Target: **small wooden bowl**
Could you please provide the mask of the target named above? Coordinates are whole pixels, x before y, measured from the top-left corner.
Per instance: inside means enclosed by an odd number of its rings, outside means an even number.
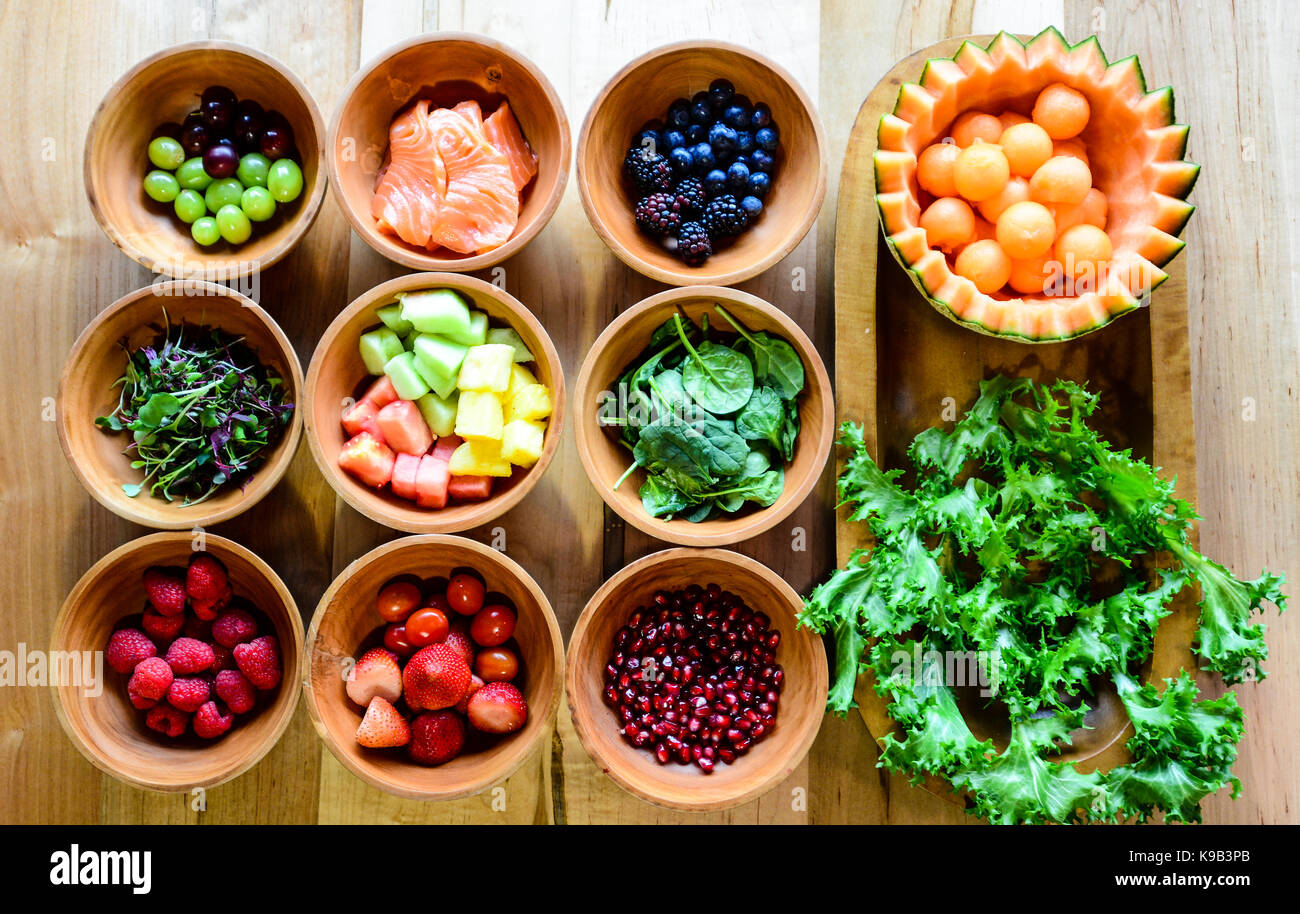
[[[57,426],[61,446],[76,476],[97,501],[123,518],[148,527],[178,530],[224,522],[253,506],[275,487],[291,463],[302,433],[301,396],[303,385],[301,368],[293,346],[273,318],[250,299],[226,286],[194,280],[173,280],[154,284],[123,296],[98,315],[79,336],[68,355],[60,378],[57,402]],[[94,419],[111,412],[118,402],[120,389],[113,386],[125,371],[127,356],[120,344],[124,338],[132,349],[152,341],[163,324],[164,308],[172,326],[184,323],[210,325],[244,338],[261,362],[283,378],[286,401],[297,404],[290,422],[262,464],[240,485],[229,485],[204,502],[189,507],[152,496],[146,489],[132,499],[122,489],[122,484],[141,481],[142,472],[130,467],[131,457],[122,453],[130,440],[128,432],[113,433],[95,426]]]
[[[92,765],[124,782],[151,790],[170,792],[212,787],[232,779],[254,766],[277,743],[295,713],[301,685],[295,676],[303,654],[303,627],[295,601],[275,571],[248,549],[228,539],[208,533],[204,549],[225,564],[236,599],[246,599],[272,623],[281,653],[283,678],[274,693],[259,692],[255,710],[237,717],[234,727],[222,737],[208,742],[191,735],[173,741],[145,727],[145,713],[129,704],[126,687],[128,677],[104,666],[101,695],[89,696],[78,684],[64,683],[53,686],[55,711],[67,735]],[[59,609],[50,643],[51,652],[102,652],[121,619],[140,613],[147,600],[141,577],[150,566],[185,566],[193,550],[190,532],[156,533],[128,542],[102,558],[84,574]]]
[[[748,293],[725,287],[691,286],[659,292],[631,307],[605,328],[587,353],[577,380],[574,402],[576,444],[585,472],[606,503],[630,524],[658,539],[689,546],[715,546],[735,544],[776,526],[800,505],[816,484],[831,451],[834,435],[834,405],[829,376],[812,342],[795,322],[775,307]],[[647,347],[652,333],[679,309],[696,323],[703,313],[711,313],[717,302],[750,331],[766,330],[790,342],[804,362],[806,383],[799,400],[800,431],[793,460],[785,469],[785,488],[777,502],[764,509],[743,508],[737,515],[693,523],[680,517],[669,520],[652,517],[643,509],[638,490],[646,475],[639,469],[616,489],[612,488],[631,463],[630,451],[618,441],[616,429],[600,427],[597,418],[601,392],[610,391],[632,361]],[[729,331],[729,326],[714,314],[709,324]]]
[[[571,151],[570,127],[558,94],[538,67],[514,49],[478,34],[461,32],[438,32],[406,40],[385,50],[353,76],[345,88],[329,129],[327,165],[333,193],[357,234],[374,250],[393,261],[418,270],[467,272],[493,266],[518,252],[546,225],[559,205],[568,176]],[[496,249],[476,254],[460,254],[442,248],[434,253],[380,232],[370,209],[374,188],[389,145],[389,129],[394,116],[417,98],[428,98],[438,107],[449,107],[466,100],[478,100],[486,116],[502,101],[508,101],[524,136],[538,159],[538,173],[522,192],[518,223],[512,238]]]
[[[780,576],[756,560],[727,550],[674,548],[649,555],[619,570],[593,596],[579,617],[571,638],[567,659],[566,693],[575,729],[586,752],[599,767],[628,792],[657,805],[688,811],[728,809],[756,798],[787,778],[808,753],[822,721],[828,686],[828,668],[822,641],[808,630],[795,627],[802,600]],[[657,592],[679,590],[693,583],[703,586],[713,583],[740,596],[749,608],[767,613],[782,636],[776,659],[786,672],[774,731],[733,764],[720,764],[707,776],[695,765],[659,764],[651,752],[631,746],[620,736],[618,720],[603,700],[604,669],[613,650],[614,636],[638,607],[648,606]]]
[[[91,209],[100,226],[118,248],[150,271],[176,277],[223,280],[246,276],[275,264],[294,248],[315,221],[325,191],[324,122],[306,86],[282,63],[256,49],[232,42],[208,40],[175,46],[146,58],[121,77],[108,91],[91,121],[84,149],[84,182]],[[169,204],[155,203],[144,194],[141,183],[150,166],[146,149],[155,128],[166,121],[180,122],[198,106],[199,95],[208,85],[226,85],[240,98],[252,98],[268,110],[279,110],[292,126],[304,182],[303,194],[269,222],[255,225],[251,239],[238,247],[222,242],[206,248],[196,244]]]
[[[513,774],[550,731],[561,696],[564,666],[563,641],[551,605],[537,583],[522,567],[502,553],[470,539],[455,536],[423,535],[392,540],[353,561],[331,584],[318,605],[310,625],[301,670],[309,714],[321,739],[343,765],[369,784],[394,795],[418,799],[453,799],[479,793]],[[519,646],[520,688],[530,709],[525,727],[515,733],[498,738],[484,751],[468,752],[441,766],[428,767],[410,761],[402,750],[367,750],[356,743],[355,735],[365,711],[351,702],[345,692],[346,661],[355,658],[364,641],[385,624],[374,609],[378,590],[394,577],[405,575],[424,579],[447,578],[458,568],[470,568],[482,575],[488,592],[504,595],[515,608],[518,619],[514,639]]]
[[[454,533],[487,523],[519,503],[537,483],[549,465],[559,445],[565,410],[565,383],[559,355],[542,325],[524,305],[498,287],[473,277],[452,273],[420,273],[401,276],[372,288],[353,301],[327,328],[315,350],[307,375],[304,410],[307,437],[313,456],[326,480],[347,503],[371,519],[395,529],[417,533]],[[496,480],[492,497],[480,502],[452,504],[440,510],[425,509],[386,490],[379,492],[362,484],[338,467],[338,456],[347,438],[340,425],[341,415],[374,379],[366,370],[358,348],[359,335],[381,323],[376,314],[378,307],[395,302],[396,293],[438,287],[453,288],[470,300],[471,306],[487,313],[493,325],[504,324],[515,329],[536,357],[536,377],[553,392],[554,410],[548,421],[542,456],[530,469],[516,468],[513,476]]]
[[[823,128],[812,100],[787,71],[770,59],[743,47],[715,41],[691,41],[662,46],[630,62],[607,83],[590,108],[580,132],[577,155],[578,186],[586,215],[603,242],[625,263],[650,278],[672,285],[708,284],[731,285],[763,272],[789,254],[807,234],[819,213],[826,191],[828,154]],[[738,92],[769,105],[780,132],[779,165],[760,220],[699,267],[690,267],[636,227],[633,208],[635,204],[622,173],[623,160],[637,133],[648,120],[663,118],[671,101],[704,90],[717,78],[730,79]]]

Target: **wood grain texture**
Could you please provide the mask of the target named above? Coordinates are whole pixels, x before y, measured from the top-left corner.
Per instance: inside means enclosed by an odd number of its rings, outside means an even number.
[[[1176,86],[1179,120],[1193,124],[1189,157],[1204,165],[1182,263],[1188,294],[1202,548],[1242,575],[1269,568],[1300,574],[1299,277],[1300,166],[1289,152],[1297,147],[1300,21],[1279,0],[1216,4],[903,0],[662,0],[654,4],[584,0],[541,4],[527,0],[314,0],[295,5],[229,0],[119,3],[108,13],[84,0],[52,0],[38,9],[0,8],[0,63],[8,88],[0,102],[0,263],[13,290],[0,344],[25,361],[9,385],[12,410],[0,436],[0,534],[18,553],[0,567],[0,650],[47,645],[56,609],[81,574],[108,551],[143,532],[93,503],[62,459],[49,405],[67,349],[96,313],[152,277],[117,250],[95,225],[80,181],[85,128],[105,90],[134,63],[171,44],[211,38],[245,42],[281,60],[305,83],[328,121],[350,76],[383,48],[426,30],[479,31],[528,55],[556,88],[575,131],[601,86],[634,56],[671,41],[706,37],[750,46],[786,68],[818,104],[829,151],[828,194],[818,225],[781,263],[741,285],[794,317],[831,362],[834,316],[832,277],[837,179],[850,127],[865,95],[898,58],[946,36],[1003,28],[1032,32],[1051,22],[1072,38],[1098,31],[1109,54],[1137,53],[1151,82]],[[497,793],[446,803],[396,799],[367,786],[332,759],[301,707],[283,738],[257,767],[199,798],[146,793],[99,774],[62,735],[47,689],[14,687],[0,694],[0,822],[593,822],[963,822],[957,806],[874,770],[875,748],[860,718],[826,718],[807,762],[768,795],[727,813],[693,814],[662,811],[626,794],[589,762],[562,704],[554,736]],[[566,431],[551,468],[526,500],[472,538],[501,541],[547,592],[566,639],[587,600],[611,572],[664,544],[609,520]],[[587,223],[572,179],[552,221],[524,250],[481,278],[502,283],[547,327],[571,379],[594,338],[621,309],[663,288],[614,258]],[[250,547],[281,575],[305,613],[348,562],[396,535],[337,500],[303,446],[272,496],[215,531]],[[1248,716],[1239,765],[1245,795],[1206,804],[1209,821],[1296,822],[1300,805],[1297,738],[1288,716],[1300,698],[1300,634],[1287,617],[1270,620],[1271,678],[1236,689]],[[293,254],[259,277],[255,298],[277,319],[307,365],[318,337],[349,300],[404,271],[352,236],[344,216],[327,194],[316,223]],[[778,528],[742,546],[803,592],[834,564],[832,471],[815,494]]]

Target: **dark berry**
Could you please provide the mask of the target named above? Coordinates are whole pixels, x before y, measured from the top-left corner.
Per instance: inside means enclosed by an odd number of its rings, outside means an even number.
[[[737,132],[737,139],[736,150],[739,155],[748,155],[757,148],[753,134],[747,130],[741,130]]]
[[[763,208],[763,202],[756,196],[750,195],[744,197],[740,202],[740,206],[745,213],[747,218],[747,222],[751,223],[761,215]]]
[[[713,148],[715,155],[720,158],[735,151],[737,138],[735,129],[721,123],[715,123],[709,128],[708,141]]]
[[[676,232],[682,222],[675,196],[669,193],[654,193],[638,202],[635,209],[636,222],[642,230],[656,237],[662,237]]]
[[[668,110],[667,123],[673,127],[684,128],[689,125],[691,118],[691,104],[686,98],[678,98],[671,103]]]
[[[770,107],[765,103],[760,102],[754,105],[750,120],[750,125],[756,130],[770,125],[772,120]]]
[[[698,178],[686,178],[679,182],[674,190],[675,201],[678,212],[685,218],[696,218],[701,214],[707,202],[707,198],[703,184]]]
[[[660,140],[658,131],[646,129],[639,132],[634,141],[633,146],[642,149],[648,149],[653,153],[659,151]]]
[[[690,174],[694,166],[694,160],[692,154],[686,149],[680,146],[672,149],[668,155],[668,160],[673,171],[678,175]]]
[[[760,199],[764,198],[770,189],[771,185],[771,179],[768,173],[760,171],[755,171],[750,174],[748,182],[748,189],[750,194]]]
[[[774,123],[757,131],[755,135],[755,140],[760,148],[770,153],[776,151],[779,143],[779,131]]]
[[[711,238],[724,238],[739,234],[747,225],[747,217],[734,195],[726,194],[710,201],[707,205],[701,221]]]
[[[706,173],[715,168],[715,159],[712,147],[706,142],[699,142],[690,148],[691,153],[696,171],[700,173]]]
[[[662,134],[661,141],[665,152],[686,146],[686,139],[684,133],[678,129],[669,129]]]
[[[699,144],[707,140],[707,129],[706,125],[697,123],[692,123],[685,131],[687,143],[693,145]]]
[[[632,147],[628,152],[624,161],[624,173],[636,186],[642,192],[648,194],[657,191],[668,191],[672,184],[672,170],[663,156],[640,147]]]
[[[727,170],[727,182],[730,187],[737,189],[747,188],[750,175],[750,170],[745,162],[740,159],[731,163]]]
[[[760,148],[751,152],[749,156],[749,164],[752,171],[760,171],[770,173],[774,172],[775,164],[775,159],[771,154]]]
[[[751,111],[747,104],[742,104],[742,96],[738,96],[723,110],[722,119],[725,124],[738,130],[749,126]]]
[[[715,168],[707,173],[704,178],[704,186],[708,195],[713,196],[721,194],[726,189],[726,175],[725,171]]]
[[[679,230],[677,251],[683,262],[689,266],[697,266],[703,264],[712,253],[712,245],[709,234],[704,225],[694,221],[683,223]]]
[[[715,109],[720,109],[726,106],[730,102],[734,95],[734,88],[731,82],[722,78],[714,80],[710,85],[709,90],[709,97]]]
[[[697,93],[692,97],[690,111],[691,121],[696,124],[706,124],[713,119],[714,113],[708,92],[702,91]]]

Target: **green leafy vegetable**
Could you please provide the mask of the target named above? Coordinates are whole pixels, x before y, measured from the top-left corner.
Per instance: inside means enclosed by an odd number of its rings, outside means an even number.
[[[1145,820],[1199,821],[1201,799],[1225,786],[1240,790],[1231,770],[1243,730],[1242,713],[1233,694],[1204,700],[1187,670],[1161,683],[1139,683],[1157,629],[1176,595],[1192,582],[1200,584],[1200,620],[1194,650],[1204,668],[1231,682],[1264,678],[1259,665],[1267,656],[1263,625],[1250,621],[1266,601],[1285,609],[1281,576],[1265,573],[1255,581],[1241,581],[1189,545],[1194,511],[1150,465],[1110,446],[1087,424],[1097,398],[1069,381],[1041,389],[1028,380],[997,377],[982,384],[979,399],[949,433],[934,427],[917,436],[908,451],[914,472],[907,487],[902,469],[882,471],[867,452],[860,426],[842,425],[840,443],[849,452],[837,489],[853,520],[867,524],[875,542],[808,595],[800,624],[836,637],[836,668],[827,706],[840,714],[853,706],[856,677],[868,671],[899,729],[881,739],[880,766],[913,777],[939,776],[970,795],[974,813],[996,823]],[[1126,746],[1132,761],[1107,771],[1083,772],[1059,758],[1109,683],[1134,725]],[[978,700],[1010,722],[1005,749],[974,735],[957,701],[971,680],[952,677],[953,659],[974,660],[980,671]]]
[[[679,337],[689,354],[682,373],[684,389],[702,409],[715,414],[733,413],[746,405],[753,392],[755,370],[753,365],[742,355],[729,347],[706,340],[697,347],[692,346],[683,328],[680,314],[675,317]]]

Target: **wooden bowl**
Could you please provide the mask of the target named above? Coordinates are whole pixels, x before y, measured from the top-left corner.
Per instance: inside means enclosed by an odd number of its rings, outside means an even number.
[[[271,622],[280,647],[283,679],[274,692],[259,692],[256,709],[237,717],[235,726],[221,738],[207,742],[191,734],[172,740],[145,727],[145,712],[135,709],[127,699],[127,676],[103,666],[102,693],[93,697],[73,682],[53,686],[55,710],[66,734],[94,766],[128,784],[157,791],[189,791],[197,787],[209,788],[235,778],[256,764],[277,743],[296,711],[300,685],[295,675],[303,653],[303,627],[294,599],[275,571],[248,549],[228,539],[209,533],[203,548],[226,565],[236,600],[246,599]],[[192,534],[188,532],[156,533],[128,542],[102,558],[83,575],[58,611],[50,644],[51,652],[102,652],[120,620],[140,613],[147,600],[141,577],[151,565],[185,566],[192,552]]]
[[[62,449],[77,477],[94,498],[111,511],[137,524],[162,529],[187,529],[224,522],[253,506],[275,487],[288,468],[303,432],[300,399],[303,386],[301,367],[292,345],[274,319],[247,297],[225,286],[194,280],[174,280],[154,284],[123,296],[103,311],[86,327],[69,352],[60,378],[57,403],[57,428]],[[95,426],[94,419],[110,412],[118,404],[119,390],[112,385],[123,375],[128,359],[120,344],[125,338],[131,349],[153,341],[163,324],[163,310],[174,327],[182,322],[206,324],[243,337],[262,363],[282,377],[287,401],[297,404],[290,423],[261,465],[240,485],[229,485],[204,502],[188,507],[151,496],[147,490],[132,498],[122,490],[122,484],[140,481],[143,473],[130,467],[131,458],[122,452],[130,440],[128,432],[113,433]]]
[[[438,32],[406,40],[385,50],[353,76],[345,88],[329,129],[327,165],[333,193],[357,234],[372,248],[389,259],[420,271],[469,271],[490,267],[517,253],[546,225],[558,206],[568,177],[571,150],[570,127],[558,94],[538,67],[511,47],[480,35],[461,32]],[[538,173],[522,192],[518,224],[510,240],[496,249],[476,254],[462,254],[439,248],[435,253],[380,232],[371,211],[373,191],[388,148],[390,124],[396,114],[417,98],[428,99],[441,108],[467,100],[478,101],[487,115],[502,101],[508,101],[525,138],[538,158]]]
[[[148,270],[170,276],[222,280],[246,276],[275,264],[301,240],[316,218],[325,190],[324,123],[315,102],[302,82],[283,64],[258,50],[232,42],[207,40],[170,47],[138,63],[109,89],[90,123],[84,151],[84,182],[91,209],[100,226],[117,247]],[[252,98],[268,110],[280,110],[292,126],[304,183],[303,194],[269,222],[255,225],[251,240],[237,247],[221,241],[206,249],[192,240],[188,227],[177,219],[170,204],[155,203],[145,195],[140,184],[150,167],[146,149],[155,128],[167,121],[179,122],[197,107],[200,93],[210,84],[226,85],[241,98]]]
[[[826,192],[827,141],[812,100],[786,70],[764,56],[743,47],[715,41],[691,41],[662,46],[628,63],[600,92],[584,120],[578,141],[577,174],[582,203],[593,228],[614,254],[638,272],[671,285],[709,284],[731,285],[763,272],[789,254],[807,234],[819,212]],[[623,160],[637,133],[648,120],[663,118],[671,101],[706,89],[717,77],[732,80],[737,92],[767,103],[780,130],[778,167],[759,222],[698,267],[689,267],[636,227],[633,209],[636,202],[622,174]]]
[[[738,543],[775,526],[798,507],[815,486],[830,453],[835,431],[833,395],[825,366],[811,341],[791,318],[756,296],[726,287],[692,286],[660,292],[634,305],[608,325],[589,350],[578,377],[574,400],[576,441],[580,459],[588,477],[607,504],[627,522],[656,538],[683,545],[716,546]],[[793,460],[785,469],[785,488],[778,501],[766,508],[745,507],[735,515],[693,523],[680,517],[670,520],[652,517],[643,509],[638,490],[646,475],[639,469],[616,489],[612,488],[631,463],[630,451],[618,441],[617,430],[598,425],[598,408],[601,392],[612,391],[617,380],[647,346],[652,333],[679,308],[697,324],[702,313],[712,313],[714,303],[719,303],[749,331],[766,330],[787,340],[797,351],[805,366],[806,387],[799,400],[800,432]],[[720,319],[710,325],[726,326]]]
[[[315,350],[307,375],[304,412],[308,440],[313,456],[327,481],[346,502],[366,516],[389,527],[415,533],[449,533],[462,531],[491,521],[519,503],[536,484],[549,465],[559,445],[565,410],[565,383],[559,355],[544,328],[526,307],[498,287],[473,277],[452,273],[420,273],[401,276],[372,288],[350,303],[327,328]],[[341,415],[375,378],[368,374],[359,354],[358,336],[381,323],[375,312],[380,307],[394,302],[399,292],[437,287],[453,288],[466,297],[474,308],[487,312],[493,325],[504,324],[515,329],[536,357],[536,378],[551,390],[555,409],[548,420],[542,456],[530,469],[516,468],[512,477],[496,480],[492,497],[480,502],[452,503],[440,510],[425,509],[386,490],[377,492],[344,472],[337,464],[346,436],[340,425]]]
[[[310,717],[325,745],[344,766],[368,783],[393,795],[419,799],[453,799],[479,793],[513,774],[550,732],[561,695],[564,668],[563,641],[552,608],[541,588],[522,567],[502,553],[477,542],[458,536],[424,535],[396,539],[373,550],[351,563],[331,584],[318,605],[310,625],[301,672]],[[518,645],[521,672],[516,681],[530,709],[525,727],[513,734],[496,738],[487,749],[468,751],[444,765],[429,767],[410,761],[403,750],[368,750],[358,745],[354,737],[365,711],[351,702],[345,692],[344,674],[364,643],[385,624],[374,609],[377,591],[392,578],[404,575],[422,579],[447,578],[457,569],[469,568],[483,576],[488,592],[503,595],[518,613],[515,641]]]
[[[720,810],[736,806],[760,796],[790,775],[808,753],[822,721],[828,685],[828,669],[822,639],[795,624],[803,601],[780,576],[756,560],[727,550],[674,548],[649,555],[621,569],[596,592],[580,615],[571,638],[567,661],[566,693],[574,724],[582,745],[594,762],[626,791],[657,805],[688,811]],[[786,672],[774,731],[733,764],[720,764],[707,776],[695,765],[659,764],[651,752],[633,747],[620,736],[618,719],[603,700],[604,668],[612,652],[614,636],[637,608],[649,605],[657,592],[681,589],[693,583],[703,586],[713,582],[741,597],[747,606],[770,615],[773,629],[782,635],[776,659]]]

